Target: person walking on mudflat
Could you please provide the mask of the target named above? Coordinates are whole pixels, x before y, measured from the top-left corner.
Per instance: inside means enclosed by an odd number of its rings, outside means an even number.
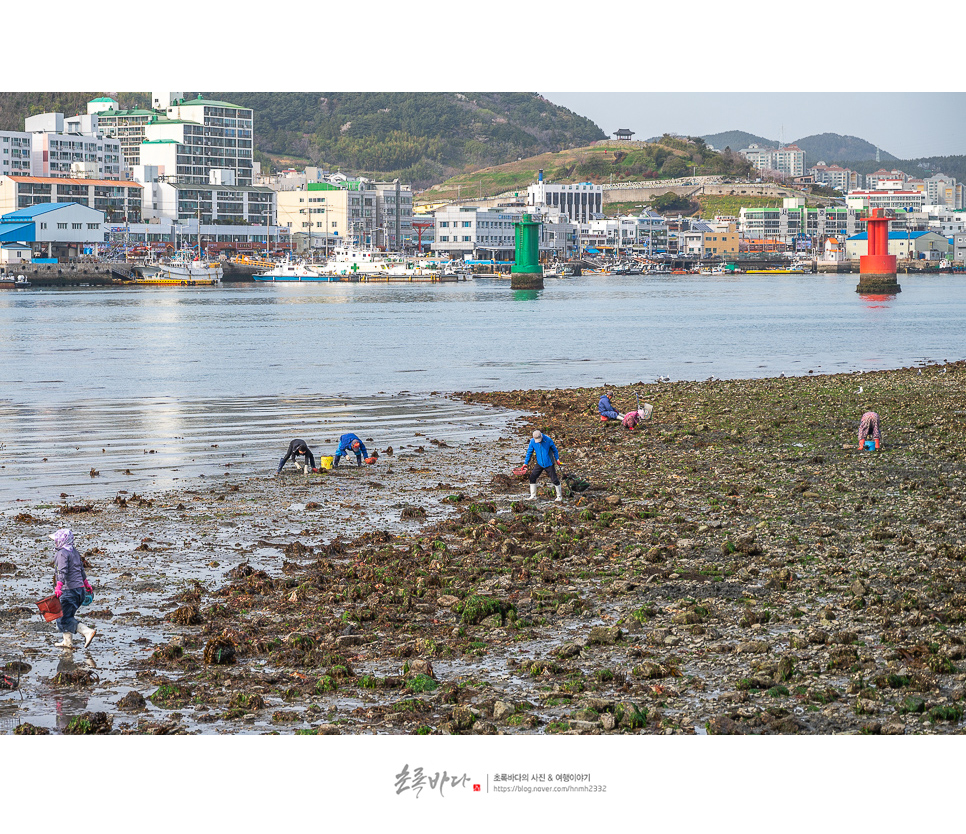
[[[535,464],[529,475],[530,499],[534,501],[537,497],[537,489],[536,482],[540,474],[546,471],[556,491],[556,501],[562,501],[562,487],[555,466],[560,463],[558,450],[552,439],[538,430],[535,430],[528,446],[524,462],[525,466],[529,463],[531,456],[535,457]]]
[[[87,593],[94,593],[87,579],[83,566],[82,558],[75,548],[72,531],[66,528],[49,535],[55,545],[54,565],[55,595],[59,598],[63,614],[55,623],[55,627],[63,633],[63,640],[58,646],[69,649],[73,648],[72,635],[79,632],[85,639],[85,649],[89,645],[98,632],[77,621],[74,615],[83,602]]]
[[[858,448],[863,449],[866,440],[870,439],[874,441],[875,450],[879,451],[881,444],[880,419],[878,414],[868,409],[862,416],[860,422],[858,432]]]

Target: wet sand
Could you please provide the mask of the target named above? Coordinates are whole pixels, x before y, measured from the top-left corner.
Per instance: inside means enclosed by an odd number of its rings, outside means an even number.
[[[636,433],[596,419],[599,389],[464,394],[467,401],[533,412],[502,439],[457,447],[427,435],[423,449],[384,455],[375,467],[340,469],[324,476],[224,476],[154,495],[94,499],[86,512],[79,500],[19,507],[0,516],[5,553],[2,662],[23,661],[22,692],[0,698],[2,732],[422,734],[929,734],[962,732],[966,656],[960,625],[966,617],[965,516],[961,499],[966,453],[964,366],[960,363],[864,374],[613,387],[618,408],[653,402],[655,417]],[[32,603],[49,588],[49,531],[72,526],[98,597],[80,617],[100,630],[90,650],[63,651]],[[527,485],[511,478],[534,425],[556,440],[567,468],[588,479],[591,489],[556,502],[544,481],[538,502],[526,501]],[[854,430],[866,404],[882,414],[885,445],[878,454],[857,451]]]

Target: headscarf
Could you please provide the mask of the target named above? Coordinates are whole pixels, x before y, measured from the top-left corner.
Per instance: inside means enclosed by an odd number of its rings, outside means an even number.
[[[53,540],[56,548],[60,549],[74,546],[74,538],[71,530],[67,528],[63,528],[50,535],[49,538]]]

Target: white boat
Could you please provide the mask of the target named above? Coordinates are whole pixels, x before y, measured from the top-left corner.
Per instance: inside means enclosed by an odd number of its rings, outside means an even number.
[[[16,276],[11,273],[0,274],[0,289],[13,289],[30,287],[30,283],[25,276],[21,274]]]
[[[290,256],[267,271],[253,275],[253,280],[260,282],[282,282],[327,281],[338,280],[334,276],[323,274],[320,267],[311,266],[300,260],[293,260]]]
[[[348,246],[337,248],[325,263],[318,267],[318,271],[324,276],[332,276],[337,279],[367,281],[379,280],[388,281],[451,281],[466,277],[463,269],[457,268],[450,269],[412,257],[407,258],[399,255],[388,255],[374,250]]]
[[[154,285],[182,285],[186,286],[218,284],[224,275],[220,264],[203,261],[192,257],[190,253],[180,252],[169,261],[135,266],[132,271],[135,284]]]

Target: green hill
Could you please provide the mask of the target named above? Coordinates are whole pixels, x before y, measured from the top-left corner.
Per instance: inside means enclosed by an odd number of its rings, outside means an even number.
[[[454,174],[556,150],[584,145],[607,136],[595,123],[534,93],[467,92],[409,93],[352,92],[290,93],[214,92],[205,94],[255,110],[256,149],[278,160],[293,156],[323,167],[382,177],[398,177],[421,188]]]

